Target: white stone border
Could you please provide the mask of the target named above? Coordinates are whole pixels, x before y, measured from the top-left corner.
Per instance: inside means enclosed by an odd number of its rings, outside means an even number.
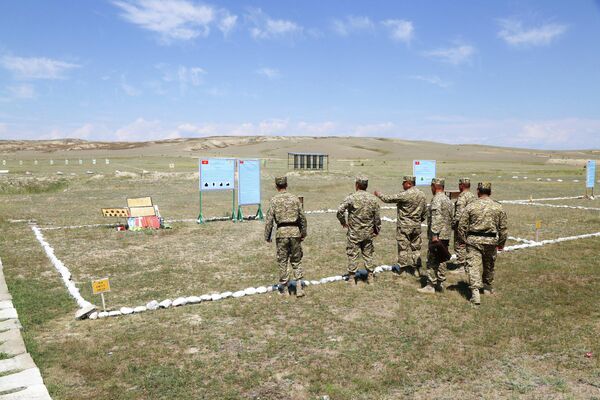
[[[191,304],[196,304],[209,301],[217,301],[229,298],[236,298],[272,292],[275,285],[268,286],[250,287],[241,290],[207,294],[197,296],[179,297],[173,300],[167,299],[161,301],[153,300],[143,305],[132,307],[122,307],[118,310],[106,312],[94,312],[89,315],[89,319],[94,319],[134,314],[166,308],[176,307]],[[64,264],[55,256],[53,248],[46,242],[39,227],[34,225],[30,227],[49,258],[61,276],[66,287],[71,295],[77,302],[81,310],[94,306],[83,298],[78,289],[71,280],[71,274]],[[506,247],[501,252],[510,252],[527,248],[540,247],[545,245],[587,238],[600,237],[600,232],[595,233],[572,236],[536,242],[512,237],[513,240],[523,241],[525,243]],[[337,275],[314,280],[303,281],[306,286],[325,284],[344,280],[343,276]],[[393,266],[383,265],[375,268],[376,273],[391,271]]]

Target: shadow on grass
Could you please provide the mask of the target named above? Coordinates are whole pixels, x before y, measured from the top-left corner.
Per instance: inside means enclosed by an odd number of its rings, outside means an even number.
[[[455,291],[457,292],[463,297],[468,300],[470,299],[471,295],[471,291],[467,283],[463,281],[460,281],[455,284],[449,286],[448,285],[447,290],[451,291]]]

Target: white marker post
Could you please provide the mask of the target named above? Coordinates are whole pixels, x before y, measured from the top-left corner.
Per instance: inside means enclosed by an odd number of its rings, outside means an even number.
[[[82,165],[83,164],[83,160],[81,159],[79,159],[79,165]]]
[[[69,160],[67,159],[65,159],[65,165],[69,165]]]
[[[104,295],[104,292],[110,292],[110,286],[109,279],[107,278],[103,278],[103,279],[92,281],[92,286],[93,294],[100,294],[101,296],[102,301],[103,311],[106,311],[106,307]]]
[[[34,165],[38,166],[36,165],[38,165],[38,160],[34,160]]]
[[[93,165],[96,165],[96,159],[93,159],[92,162]]]
[[[54,160],[50,160],[50,165],[54,165]]]
[[[107,165],[111,164],[110,163],[109,159],[105,159],[105,164]]]

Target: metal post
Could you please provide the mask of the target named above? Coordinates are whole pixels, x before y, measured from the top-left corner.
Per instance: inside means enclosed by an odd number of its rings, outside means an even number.
[[[106,308],[104,295],[105,294],[101,293],[101,296],[103,309],[106,313]]]

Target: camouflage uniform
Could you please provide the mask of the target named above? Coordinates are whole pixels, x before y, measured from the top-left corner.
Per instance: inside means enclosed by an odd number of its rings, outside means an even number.
[[[425,220],[427,211],[426,197],[424,193],[414,187],[412,187],[404,191],[393,195],[378,194],[379,199],[385,203],[394,203],[397,207],[397,225],[396,234],[398,257],[397,262],[401,268],[414,266],[420,269],[421,263],[421,255],[420,253],[422,244],[421,233],[421,223]],[[405,176],[403,181],[410,181],[414,182],[414,177],[409,176]]]
[[[485,287],[491,289],[494,277],[494,265],[498,247],[503,247],[507,239],[507,216],[500,203],[488,197],[479,199],[466,207],[459,220],[458,231],[459,238],[466,243],[466,267],[469,280],[469,287],[479,295],[479,289]],[[491,184],[485,183],[487,185],[491,188]]]
[[[446,247],[448,247],[452,232],[452,221],[454,210],[453,204],[446,194],[442,192],[435,194],[429,206],[428,223],[428,229],[429,249],[427,259],[427,282],[429,286],[436,286],[440,287],[446,279],[446,262],[441,262],[436,248],[432,244],[432,239],[435,235],[441,240]],[[437,178],[433,182],[443,185],[445,180]]]
[[[477,200],[477,198],[469,189],[460,193],[455,204],[453,221],[452,222],[452,226],[455,232],[454,239],[454,248],[457,259],[456,263],[459,268],[464,268],[465,264],[466,250],[466,246],[464,242],[460,241],[457,230],[459,220],[462,213],[469,204]],[[462,178],[458,183],[470,183],[469,178]]]
[[[301,280],[303,277],[303,273],[301,261],[303,256],[301,242],[307,235],[307,222],[298,197],[285,191],[281,191],[271,198],[269,208],[266,215],[265,234],[265,239],[270,242],[273,226],[276,225],[276,237],[277,259],[280,275],[279,281],[283,284],[287,283],[290,278],[290,271],[288,267],[288,259],[294,272],[294,280]],[[280,182],[285,178],[277,178]]]
[[[357,270],[358,258],[361,253],[366,267],[371,274],[375,267],[373,259],[374,249],[373,239],[379,232],[381,227],[380,208],[376,197],[364,190],[357,190],[356,192],[347,196],[338,208],[337,217],[341,224],[348,226],[347,235],[348,272],[353,275]],[[346,211],[348,214],[346,220]]]

